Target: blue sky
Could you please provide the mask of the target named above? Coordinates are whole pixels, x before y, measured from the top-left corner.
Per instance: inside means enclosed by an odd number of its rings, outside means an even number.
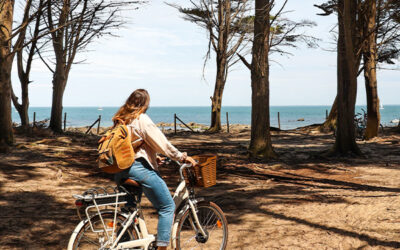
[[[214,56],[209,62],[205,72],[205,79],[202,78],[203,58],[207,48],[207,37],[205,32],[197,26],[182,19],[177,11],[158,0],[153,0],[136,10],[126,13],[129,18],[129,22],[124,29],[114,32],[120,37],[104,38],[91,46],[89,52],[79,55],[78,59],[87,59],[85,64],[73,65],[64,97],[64,106],[120,106],[131,92],[138,88],[146,88],[150,93],[152,106],[209,106],[214,87],[215,73]],[[286,10],[291,10],[286,16],[294,20],[308,19],[317,22],[318,26],[306,32],[322,39],[319,49],[309,49],[302,47],[291,51],[294,55],[289,57],[274,55],[273,59],[281,64],[272,63],[270,80],[271,86],[271,105],[331,105],[336,95],[336,54],[325,50],[333,47],[329,32],[336,21],[336,17],[322,17],[315,15],[318,11],[312,4],[324,2],[320,0],[289,0]],[[239,62],[229,74],[223,98],[223,105],[232,106],[251,106],[250,72]],[[34,65],[31,78],[34,82],[30,86],[30,106],[51,106],[51,74],[38,59]],[[378,72],[379,95],[383,104],[399,104],[400,82],[398,82],[400,71],[387,70]],[[364,82],[360,77],[358,92],[357,104],[366,104]],[[19,94],[19,89],[16,70],[14,66],[13,75],[13,85]],[[187,0],[175,0],[174,3],[187,4]]]

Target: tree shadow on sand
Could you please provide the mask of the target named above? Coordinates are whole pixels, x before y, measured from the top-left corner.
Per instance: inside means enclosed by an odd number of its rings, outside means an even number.
[[[246,157],[246,142],[233,136],[224,135],[221,143],[204,141],[197,141],[188,145],[181,145],[183,149],[191,154],[212,153],[219,155],[217,177],[219,182],[216,186],[206,189],[200,190],[199,194],[208,197],[222,207],[228,218],[229,224],[241,227],[248,223],[245,214],[262,214],[280,220],[287,221],[366,242],[369,246],[376,246],[400,248],[400,241],[390,240],[391,237],[382,236],[378,237],[370,230],[360,233],[355,226],[354,230],[329,225],[332,223],[313,222],[306,218],[299,216],[288,215],[271,210],[267,206],[313,203],[318,204],[343,204],[347,206],[353,205],[347,198],[359,197],[364,198],[393,198],[398,196],[400,188],[386,186],[378,183],[374,184],[366,183],[353,178],[356,174],[355,168],[366,164],[384,162],[375,167],[385,169],[397,169],[400,162],[396,156],[400,154],[400,148],[394,147],[392,143],[369,142],[365,144],[360,144],[360,148],[364,151],[364,157],[356,158],[328,158],[318,155],[333,145],[334,138],[330,135],[312,135],[300,132],[273,134],[274,145],[282,158],[271,162],[250,162]],[[385,157],[389,157],[390,165],[375,151],[384,152]],[[177,175],[176,171],[171,171],[168,175]],[[287,147],[286,144],[293,144],[295,139],[296,145]],[[273,165],[280,165],[276,170]],[[257,222],[252,226],[257,228]]]
[[[77,223],[77,219],[72,219],[76,212],[65,203],[58,201],[54,197],[42,192],[28,192],[18,191],[20,192],[4,193],[1,196],[1,201],[0,209],[1,213],[0,218],[2,222],[0,225],[0,244],[3,249],[9,248],[36,249],[44,248],[51,249],[65,249],[72,229]]]
[[[339,204],[350,205],[347,195],[351,192],[360,192],[356,194],[371,198],[397,196],[400,189],[377,184],[363,183],[353,178],[334,174],[348,170],[361,164],[368,163],[370,159],[354,159],[344,158],[334,159],[314,156],[316,152],[323,152],[328,146],[324,143],[333,141],[331,135],[316,136],[298,132],[289,134],[283,132],[273,135],[278,152],[283,158],[273,162],[250,162],[246,157],[246,140],[248,133],[240,133],[236,135],[224,134],[220,142],[215,142],[209,134],[200,138],[192,134],[180,134],[173,136],[179,149],[191,155],[209,153],[218,154],[218,184],[211,188],[199,189],[198,195],[207,197],[222,207],[226,214],[230,225],[240,228],[247,223],[245,215],[258,214],[284,221],[291,222],[343,236],[347,236],[367,242],[371,246],[393,247],[400,248],[400,242],[377,237],[354,230],[344,229],[339,226],[331,226],[327,223],[317,223],[298,215],[294,216],[272,210],[270,206],[279,205],[286,206],[308,204],[317,204],[332,205]],[[58,199],[57,192],[67,192],[72,187],[103,186],[111,183],[112,175],[105,174],[97,169],[95,161],[95,138],[86,144],[78,140],[71,144],[54,141],[43,146],[22,147],[0,161],[0,172],[4,180],[8,180],[7,185],[0,181],[1,198],[0,207],[2,223],[0,225],[0,245],[9,248],[42,248],[60,249],[65,247],[72,231],[78,222],[71,198],[68,202]],[[10,191],[13,184],[48,178],[59,172],[68,176],[67,180],[54,186],[55,192],[46,192],[30,187],[29,191],[19,186],[12,191],[4,192],[5,188]],[[172,192],[176,187],[179,180],[178,168],[174,166],[166,166],[160,170]],[[388,150],[388,156],[394,156],[399,150],[390,144],[377,143],[368,143],[368,149]],[[304,147],[294,150],[284,145],[292,143],[294,138],[303,145],[313,144],[313,147]],[[382,164],[382,168],[392,169],[398,166]],[[195,139],[192,143],[188,143],[191,137]],[[336,195],[329,194],[328,191],[334,191]],[[272,167],[279,164],[277,170]],[[57,147],[63,148],[59,153]],[[365,146],[361,145],[362,151]]]

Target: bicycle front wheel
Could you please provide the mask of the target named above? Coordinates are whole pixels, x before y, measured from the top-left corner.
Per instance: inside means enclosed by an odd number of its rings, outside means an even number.
[[[203,201],[197,204],[197,215],[200,223],[207,236],[205,237],[195,228],[193,216],[190,209],[187,210],[182,217],[178,225],[177,237],[176,241],[177,249],[193,249],[222,250],[226,249],[228,238],[228,228],[227,221],[222,211],[215,203]]]
[[[97,215],[91,218],[92,227],[89,221],[81,222],[75,229],[71,236],[68,247],[68,250],[92,250],[101,248],[105,247],[105,243],[108,239],[107,234],[115,240],[119,233],[122,229],[122,224],[126,219],[122,214],[117,214],[116,221],[116,226],[114,223],[114,211],[109,211],[111,212],[106,212],[101,215],[105,225],[107,229],[107,233],[104,229],[103,223],[99,215]],[[133,240],[138,239],[138,234],[132,225],[126,231],[122,237],[120,241],[121,242],[129,241]],[[115,231],[112,236],[112,228],[115,226]],[[92,229],[93,226],[94,232]]]

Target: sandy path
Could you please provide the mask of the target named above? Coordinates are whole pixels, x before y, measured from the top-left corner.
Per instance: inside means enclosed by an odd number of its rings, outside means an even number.
[[[199,190],[199,194],[207,196],[221,206],[226,213],[229,223],[229,249],[391,249],[400,248],[400,198],[399,194],[400,162],[400,135],[392,133],[367,143],[360,142],[361,149],[365,154],[364,158],[350,159],[346,158],[336,159],[320,157],[319,152],[328,148],[333,141],[332,136],[304,130],[278,133],[273,135],[273,143],[281,158],[277,162],[248,162],[245,151],[249,136],[248,131],[216,135],[182,133],[171,138],[174,144],[190,154],[217,153],[219,157],[218,184],[211,188]],[[29,138],[17,136],[17,148],[10,155],[0,157],[0,249],[65,249],[71,231],[78,222],[71,196],[93,186],[112,184],[110,177],[98,171],[95,165],[95,138],[84,139],[78,136],[43,138]],[[178,180],[176,169],[166,166],[162,172],[172,192]],[[146,199],[143,204],[146,209],[146,219],[154,233],[156,216]]]

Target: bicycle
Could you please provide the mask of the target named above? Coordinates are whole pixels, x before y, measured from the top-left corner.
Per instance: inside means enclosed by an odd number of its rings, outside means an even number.
[[[138,183],[130,183],[131,185],[124,184],[113,188],[109,187],[89,189],[81,195],[72,195],[77,199],[75,202],[81,222],[75,228],[69,240],[68,250],[77,249],[131,249],[154,250],[158,248],[155,246],[156,236],[148,233],[140,203],[141,191]],[[180,181],[173,196],[176,207],[174,220],[171,235],[171,249],[226,249],[228,238],[228,224],[222,209],[214,203],[201,198],[195,198],[196,174],[190,164],[181,164],[177,163],[180,167]],[[129,195],[135,200],[135,206],[128,209],[124,206]],[[84,210],[86,218],[80,216]]]

